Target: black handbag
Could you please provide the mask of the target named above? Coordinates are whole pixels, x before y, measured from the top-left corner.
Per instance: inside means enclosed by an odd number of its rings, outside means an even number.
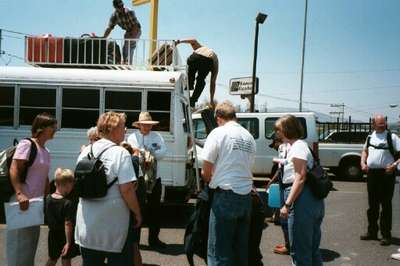
[[[313,158],[313,167],[309,170],[307,172],[306,181],[306,185],[308,185],[312,193],[315,197],[319,199],[323,199],[326,198],[333,187],[333,184],[329,177],[327,173],[322,167],[319,160],[315,155],[313,151],[309,148],[312,154]]]

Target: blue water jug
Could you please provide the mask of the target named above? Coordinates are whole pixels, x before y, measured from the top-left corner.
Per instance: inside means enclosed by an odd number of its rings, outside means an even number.
[[[280,208],[281,206],[280,193],[279,184],[271,184],[269,187],[268,199],[268,203],[269,207],[274,208]]]

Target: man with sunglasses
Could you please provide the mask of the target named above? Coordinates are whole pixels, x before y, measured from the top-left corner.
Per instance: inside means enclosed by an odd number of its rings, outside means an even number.
[[[103,37],[107,38],[116,25],[120,26],[124,30],[126,31],[124,35],[125,40],[123,48],[123,59],[125,64],[132,64],[133,54],[136,47],[136,39],[139,39],[141,35],[141,26],[136,16],[134,11],[124,7],[122,0],[113,0],[113,6],[115,9],[114,13],[110,17],[108,28],[106,29]]]

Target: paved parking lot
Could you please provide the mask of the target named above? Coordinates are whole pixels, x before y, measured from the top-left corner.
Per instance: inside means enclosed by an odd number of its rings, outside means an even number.
[[[389,255],[400,247],[400,206],[399,187],[397,183],[393,203],[393,232],[394,240],[392,245],[385,247],[380,246],[378,241],[360,241],[358,236],[366,230],[366,209],[367,205],[366,184],[362,182],[353,182],[335,181],[334,185],[336,190],[330,194],[326,203],[326,214],[322,229],[323,233],[321,248],[325,265],[341,265],[345,266],[356,265],[370,266],[383,265],[399,265],[400,261],[391,260]],[[161,233],[160,238],[168,243],[168,248],[161,253],[147,249],[147,229],[142,230],[142,241],[141,245],[143,260],[146,265],[188,265],[183,250],[184,223],[191,211],[192,206],[181,207],[171,206],[164,208],[163,215],[165,219]],[[275,244],[282,242],[282,235],[279,227],[269,224],[263,233],[261,246],[264,265],[290,265],[290,257],[273,254],[271,250]],[[44,265],[47,258],[47,228],[43,227],[35,265]],[[5,265],[4,259],[4,225],[0,225],[0,265]],[[75,258],[73,265],[81,265],[80,258]],[[196,265],[205,265],[203,261],[197,258]]]

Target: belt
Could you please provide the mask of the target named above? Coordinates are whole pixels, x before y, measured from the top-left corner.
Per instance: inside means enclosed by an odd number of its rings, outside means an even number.
[[[285,184],[287,183],[282,183],[281,185],[283,189],[285,189],[292,186],[293,184],[294,183],[289,183]]]

